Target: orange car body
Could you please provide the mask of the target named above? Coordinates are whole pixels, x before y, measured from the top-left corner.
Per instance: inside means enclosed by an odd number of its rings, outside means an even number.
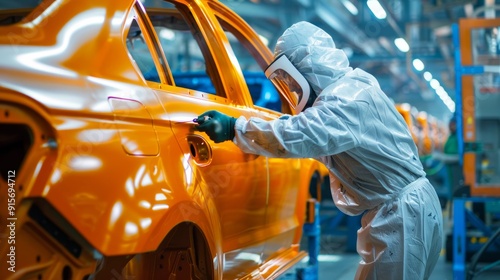
[[[173,4],[166,8],[146,10],[139,0],[119,1],[93,1],[44,1],[33,11],[20,10],[4,12],[2,18],[26,16],[19,22],[0,27],[0,146],[2,157],[0,184],[1,221],[14,224],[14,228],[2,227],[3,238],[0,247],[3,279],[84,279],[89,275],[99,279],[175,279],[266,279],[278,276],[305,255],[298,248],[305,216],[309,184],[314,175],[326,171],[320,163],[311,159],[278,159],[242,153],[231,141],[216,145],[204,134],[193,130],[193,118],[210,108],[231,115],[271,119],[279,117],[282,113],[255,106],[236,55],[227,36],[228,31],[248,50],[262,71],[272,59],[272,54],[255,33],[241,18],[217,1],[201,0],[167,1]],[[162,24],[188,32],[196,38],[206,63],[205,73],[211,77],[215,93],[178,85],[171,67],[173,63],[160,39],[172,35],[166,31],[158,35]],[[153,66],[153,78],[146,78],[144,61]],[[284,101],[282,112],[291,112]],[[141,62],[143,55],[151,57]]]
[[[432,145],[433,149],[431,150],[442,152],[444,144],[447,138],[446,131],[442,131],[442,122],[435,117],[433,116],[429,116],[428,120],[429,126],[429,133],[431,137],[432,141]]]
[[[433,140],[432,133],[429,121],[429,116],[426,112],[422,111],[420,111],[417,115],[416,119],[422,129],[421,128],[422,136],[422,154],[424,155],[428,155],[432,154],[433,148]]]

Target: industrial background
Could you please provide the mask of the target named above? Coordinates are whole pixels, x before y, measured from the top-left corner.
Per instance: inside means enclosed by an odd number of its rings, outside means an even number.
[[[443,211],[445,237],[440,259],[430,279],[434,280],[459,279],[484,279],[500,279],[500,132],[500,0],[219,0],[244,20],[258,35],[261,41],[272,51],[277,40],[284,30],[296,22],[307,21],[319,26],[331,35],[337,47],[345,52],[353,68],[360,68],[375,76],[383,90],[394,103],[407,122],[420,152],[420,159],[429,178],[438,193]],[[323,280],[338,279],[342,280],[353,279],[360,258],[356,253],[356,233],[360,226],[360,217],[353,217],[345,215],[336,208],[332,200],[327,175],[315,172],[310,185],[309,193],[315,200],[305,210],[307,218],[301,232],[300,249],[308,254],[302,261],[285,266],[288,272],[284,273],[280,270],[280,280],[303,279],[318,279]],[[224,253],[224,261],[228,263],[224,271],[236,279],[265,279],[255,276],[258,270],[265,276],[265,269],[258,265],[265,263],[265,257],[272,257],[275,249],[291,240],[298,235],[290,232],[279,235],[264,245],[258,244],[247,252],[245,246],[239,247],[248,236],[238,236],[224,244],[235,250]],[[182,155],[187,155],[179,165],[179,170],[196,173],[196,168],[209,166],[212,159],[200,163],[200,153],[205,150],[195,150],[208,142],[197,142],[201,137],[185,138],[188,129],[179,128],[193,118],[190,114],[190,119],[180,121],[174,125],[169,123],[181,147],[185,149]],[[458,150],[458,159],[456,172],[464,175],[455,182],[450,179],[443,150],[446,139],[450,134],[448,124],[451,118],[457,120]],[[179,249],[173,239],[178,238],[184,240],[188,247],[200,243],[204,240],[201,232],[188,227],[168,235],[170,243],[162,241],[166,248],[158,254],[158,259],[164,259],[164,252],[174,252],[178,258],[183,260],[187,250]],[[253,205],[243,211],[233,211],[229,207],[239,207],[238,203],[246,202],[245,198],[236,197],[236,202],[232,202],[234,193],[223,193],[230,188],[222,189],[213,196],[230,206],[223,205],[219,208],[227,211],[226,217],[234,218],[232,225],[235,232],[242,227],[241,232],[246,233],[244,222],[239,220],[241,214],[258,215],[259,211],[251,212]],[[8,25],[18,21],[24,15],[23,8],[30,9],[42,1],[14,1],[0,0],[0,25]],[[17,141],[4,136],[11,133],[8,119],[16,116],[12,106],[18,100],[3,101],[11,98],[0,94],[0,109],[5,111],[0,118],[0,126],[4,132],[0,141],[0,156],[10,153],[10,145]],[[161,42],[170,40],[172,50],[186,50],[175,54],[179,57],[186,55],[191,61],[204,60],[202,52],[189,53],[192,42],[174,39],[172,33],[162,33],[172,36],[163,38],[159,31]],[[60,182],[81,182],[81,177],[73,177],[63,180],[65,175],[79,174],[80,170],[76,168],[67,173],[59,170],[53,174],[39,177],[52,180],[46,186],[54,185],[51,191],[63,189],[63,195],[69,187]],[[50,224],[51,207],[42,208],[39,216],[30,209],[26,224],[32,220],[43,221],[46,231],[52,230],[52,238],[58,237],[59,228]],[[166,13],[173,23],[162,24],[160,20],[151,20],[156,25],[148,31],[170,28],[179,34],[190,29],[175,20],[181,18],[174,13]],[[83,280],[94,271],[90,266],[64,265],[69,261],[51,269],[55,271],[64,266],[63,279],[77,279],[68,276],[67,267],[76,275],[84,275]],[[256,66],[254,58],[241,51],[236,45],[232,47],[244,73],[253,71]],[[140,0],[146,11],[162,20],[161,11],[153,10],[157,8],[167,8],[172,9],[173,5],[160,0]],[[124,273],[128,270],[135,272],[136,264],[144,265],[144,260],[155,259],[143,248],[143,259],[138,257],[123,269],[123,274],[117,275],[114,270],[106,271],[118,279],[127,279]],[[87,244],[83,240],[91,236],[100,242],[98,234],[89,234],[87,237],[82,229],[73,230],[73,226],[78,223],[68,219],[69,223],[61,222],[58,226],[65,229],[65,225],[72,230],[67,230],[68,236],[79,230],[75,243]],[[150,137],[147,143],[142,135],[149,135],[142,130],[138,132],[131,129],[130,137],[147,149],[151,148],[151,143],[161,146],[158,141],[161,137]],[[39,275],[35,279],[48,279],[41,271],[49,268],[39,268],[41,256],[37,255],[28,265],[34,272],[27,276]],[[16,73],[8,70],[8,66],[0,64],[0,88],[7,88],[12,81],[1,76],[15,77]],[[118,263],[123,260],[101,255],[95,250],[89,250],[84,257],[99,264],[98,257]],[[131,184],[143,182],[135,177],[134,183],[131,177],[126,179],[126,185],[116,188],[130,193],[139,192],[140,188]],[[101,203],[98,199],[90,203],[90,197],[83,188],[77,202],[84,201],[82,208]],[[115,139],[105,145],[120,143],[127,153],[126,161],[136,156],[132,148]],[[197,265],[200,271],[209,266],[205,264],[215,260],[208,259],[202,260],[192,261],[185,267],[193,267]],[[105,162],[114,162],[116,155],[108,154],[107,145],[102,156],[95,156]],[[227,158],[220,160],[224,168],[231,157],[240,159],[234,150],[228,149],[226,154]],[[78,129],[85,130],[85,125],[70,127],[75,124],[68,121],[63,130],[76,129],[75,135],[79,135]],[[248,195],[252,199],[264,201],[262,197],[256,195],[253,188],[243,189],[249,191],[240,195]],[[129,48],[131,58],[134,50],[148,50],[143,37],[144,47],[139,44]],[[275,194],[268,184],[267,199],[277,199],[279,189]],[[99,224],[98,219],[90,215],[83,218],[82,227],[89,221]],[[267,159],[258,168],[280,167]],[[186,106],[189,113],[208,106],[204,102],[202,106]],[[135,174],[149,174],[145,167],[149,162],[139,167]],[[185,75],[185,80],[199,79],[203,84],[203,77]],[[159,130],[165,138],[171,139],[170,130]],[[197,166],[193,171],[186,167],[188,161],[194,159],[193,166]],[[106,242],[112,243],[111,233],[102,247],[114,248]],[[182,85],[180,77],[175,84],[193,90],[192,85]],[[169,193],[155,196],[169,201],[171,198]],[[2,59],[2,50],[7,49],[9,44],[4,38],[3,45],[4,49],[0,49],[0,59]],[[35,67],[21,61],[19,69]],[[207,248],[195,252],[205,256],[209,255]],[[193,235],[192,240],[187,241],[181,238],[188,233]],[[225,23],[223,31],[233,31],[239,28],[226,28],[231,24]],[[127,40],[139,39],[140,29],[135,37],[128,34]],[[226,33],[231,44],[241,38],[232,37]],[[48,142],[41,147],[58,146],[55,142]],[[142,160],[151,155],[144,153],[135,158]],[[46,191],[39,197],[49,196],[50,187],[46,187]],[[255,79],[261,83],[264,79],[260,72]],[[122,105],[117,100],[114,109],[130,105]],[[15,156],[9,157],[2,158],[3,162],[11,161]],[[250,254],[253,249],[268,253]],[[186,181],[198,179],[194,174],[192,178],[186,175]],[[118,252],[122,253],[127,262],[130,256],[117,249]],[[2,163],[1,171],[5,173],[7,163]],[[99,193],[103,188],[96,185],[94,192]],[[119,204],[119,211],[126,211],[127,207]],[[54,220],[66,221],[60,216],[54,215]],[[42,134],[44,142],[53,139]],[[35,94],[36,90],[26,91],[33,96],[40,96]],[[53,199],[52,204],[61,203],[61,199]],[[69,118],[79,115],[74,112],[65,117]],[[153,123],[151,119],[147,119],[140,124]],[[110,212],[116,213],[117,201]],[[182,143],[187,138],[189,146],[184,147]],[[107,198],[114,203],[114,197],[110,194]],[[149,171],[156,174],[157,165]],[[138,114],[135,119],[150,115]],[[168,148],[174,150],[172,143],[178,143],[173,140]],[[183,117],[188,114],[181,111],[178,115]],[[249,161],[246,157],[241,156],[245,164]],[[140,54],[132,58],[141,61]],[[221,237],[214,234],[209,236],[214,239]],[[238,174],[234,178],[240,179],[245,176]],[[177,262],[171,267],[173,271],[177,268]],[[180,279],[172,276],[176,273],[171,271],[171,279]],[[74,240],[68,237],[69,247]],[[149,271],[143,266],[139,272]],[[218,170],[209,169],[209,175]],[[126,247],[116,243],[116,248]],[[277,202],[278,207],[288,208]],[[191,219],[186,219],[185,224],[191,223]],[[171,159],[165,153],[161,157]],[[257,224],[260,220],[248,220]],[[43,43],[44,36],[40,36],[39,40]],[[69,142],[68,147],[78,142]],[[240,267],[245,267],[246,271],[240,271]],[[149,85],[155,82],[147,79]],[[194,91],[204,91],[196,87]],[[153,146],[153,154],[158,153]],[[239,182],[247,182],[245,177]],[[100,150],[96,147],[91,153]],[[190,97],[197,95],[189,92]],[[112,113],[106,120],[113,118]],[[177,115],[173,114],[172,123]],[[46,52],[51,55],[58,52]],[[145,98],[145,103],[152,100]],[[139,29],[141,24],[133,27]],[[107,99],[103,102],[107,107]],[[0,275],[4,275],[4,271],[0,271]],[[162,224],[165,220],[158,219]],[[158,247],[157,252],[164,248]],[[5,37],[10,34],[0,34]],[[4,231],[2,236],[8,236]],[[152,233],[155,238],[161,238]],[[40,245],[37,249],[46,247]],[[24,121],[23,116],[18,119]],[[23,190],[16,190],[19,194]],[[46,205],[43,201],[39,205]],[[66,209],[73,209],[69,205]],[[65,107],[56,102],[58,106]],[[40,68],[40,73],[45,68]],[[151,130],[151,125],[146,128]],[[19,169],[23,164],[19,163]],[[185,109],[183,104],[180,108]],[[39,166],[33,163],[32,166]]]
[[[382,14],[377,17],[369,8],[366,1],[350,0],[256,0],[252,1],[236,0],[222,0],[225,4],[242,16],[258,33],[266,38],[271,49],[279,36],[286,28],[296,22],[304,20],[319,26],[331,34],[338,48],[343,49],[348,56],[352,66],[361,68],[376,76],[384,91],[397,103],[406,102],[441,119],[446,120],[451,116],[450,108],[454,108],[453,103],[442,99],[436,93],[437,88],[442,87],[451,100],[455,100],[455,70],[454,61],[455,51],[452,39],[452,24],[457,22],[459,18],[497,18],[499,1],[419,0],[381,0]],[[404,39],[410,48],[400,50],[394,43],[396,39]],[[498,37],[489,39],[485,33],[482,40],[491,40],[491,48],[498,48]],[[417,58],[423,63],[415,68],[413,62]],[[436,85],[429,83],[433,78],[437,81]],[[428,72],[430,76],[423,76]]]

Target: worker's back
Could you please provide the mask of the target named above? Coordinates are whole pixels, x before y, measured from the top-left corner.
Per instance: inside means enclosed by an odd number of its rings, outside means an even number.
[[[360,69],[356,69],[349,72],[330,86],[325,88],[316,101],[315,106],[325,106],[334,111],[340,122],[345,122],[354,136],[356,144],[351,148],[337,153],[333,150],[334,155],[320,158],[330,169],[343,185],[345,192],[356,201],[345,211],[356,214],[372,208],[389,199],[407,185],[425,174],[418,156],[418,152],[404,119],[397,111],[390,100],[381,89],[373,76]]]

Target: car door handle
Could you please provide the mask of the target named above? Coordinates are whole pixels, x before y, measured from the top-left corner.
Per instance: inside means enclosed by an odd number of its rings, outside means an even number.
[[[202,137],[198,135],[189,135],[187,136],[187,140],[190,152],[196,163],[202,165],[206,165],[210,163],[212,159],[212,150],[210,146],[206,140]]]

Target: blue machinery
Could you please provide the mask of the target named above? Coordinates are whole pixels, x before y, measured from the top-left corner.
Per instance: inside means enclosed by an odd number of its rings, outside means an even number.
[[[465,206],[472,203],[494,204],[500,201],[499,197],[487,197],[471,196],[473,197],[453,198],[453,234],[452,238],[453,246],[453,279],[459,280],[466,279],[471,279],[479,272],[484,271],[492,267],[500,264],[498,258],[500,250],[500,245],[499,230],[495,231]],[[466,75],[478,75],[488,72],[496,72],[500,73],[500,66],[492,65],[478,65],[466,66],[462,65],[462,52],[460,44],[460,32],[458,24],[454,24],[452,27],[455,50],[456,94],[456,106],[459,120],[463,118],[462,82],[462,77]],[[464,139],[464,125],[460,120],[457,124],[457,132],[459,136],[459,145],[460,163],[463,164],[465,142]],[[494,260],[480,270],[476,271],[475,267],[483,253],[491,252],[498,257]],[[468,235],[468,230],[473,228],[476,233],[480,233],[480,238],[488,241],[481,244],[476,243],[477,237]],[[467,255],[471,253],[474,254],[469,265],[466,264]]]
[[[312,205],[309,206],[309,209],[313,208],[313,211],[309,211],[309,215],[314,212],[313,216],[305,223],[303,232],[304,236],[307,236],[308,242],[308,248],[309,258],[307,266],[302,268],[297,268],[297,279],[304,280],[317,280],[319,267],[318,258],[320,250],[320,237],[321,231],[320,226],[319,209],[320,203],[315,200],[310,202]]]
[[[357,232],[361,225],[361,221],[362,215],[355,216],[351,216],[347,215],[342,212],[335,206],[326,204],[321,206],[324,212],[329,212],[320,216],[322,229],[330,236],[346,236],[345,251],[351,253],[356,253]]]
[[[356,233],[360,226],[361,216],[348,216],[344,214],[334,206],[328,206],[322,205],[323,210],[330,211],[335,211],[335,215],[320,215],[320,203],[312,198],[308,203],[308,216],[307,221],[304,225],[303,230],[303,236],[307,237],[307,249],[309,258],[306,265],[301,267],[296,268],[295,272],[288,273],[279,280],[290,280],[294,279],[301,280],[319,280],[319,262],[321,227],[331,235],[337,236],[339,235],[347,237],[346,252],[356,252]]]
[[[320,233],[321,235],[320,222],[319,211],[320,203],[314,199],[308,200],[306,222],[303,228],[303,235],[307,237],[308,252],[309,258],[306,266],[302,266],[295,269],[295,273],[292,271],[287,273],[283,276],[278,279],[283,280],[318,280],[319,268],[319,264],[318,259],[320,248]]]
[[[453,202],[453,218],[454,222],[453,229],[453,279],[458,280],[467,279],[471,279],[475,264],[473,260],[471,269],[467,269],[466,262],[467,253],[474,249],[473,252],[477,252],[475,257],[479,258],[480,253],[485,252],[497,252],[497,257],[500,250],[500,238],[496,238],[498,233],[494,233],[492,229],[486,225],[473,213],[465,207],[467,202],[485,203],[492,202],[498,202],[498,199],[493,198],[473,197],[467,198],[455,198]],[[484,238],[488,239],[491,243],[487,242],[478,246],[476,245],[477,248],[469,248],[474,246],[467,235],[467,220],[475,229],[479,230]],[[485,270],[500,264],[499,259],[484,267]]]
[[[453,199],[453,234],[452,238],[453,258],[453,279],[458,280],[466,279],[470,280],[478,273],[500,264],[498,258],[500,250],[500,229],[493,229],[466,207],[470,203],[488,204],[500,202],[500,197],[476,196],[470,197],[459,197]],[[319,211],[319,202],[314,201],[313,206],[308,206],[309,212],[308,222],[304,226],[303,234],[307,237],[309,258],[307,265],[296,269],[296,276],[289,272],[280,279],[295,279],[318,280],[318,260],[320,243],[321,224],[329,226],[330,229],[335,228],[335,230],[328,230],[328,232],[335,232],[340,224],[345,218],[343,214],[335,215],[327,224],[324,217],[320,218]],[[456,94],[456,106],[459,120],[463,120],[462,77],[469,75],[480,75],[486,72],[500,73],[500,65],[474,65],[466,66],[462,65],[459,32],[459,26],[455,23],[452,27],[455,50]],[[464,142],[464,130],[468,132],[461,121],[457,121],[457,130],[459,141],[460,164],[463,165],[466,144],[472,144]],[[352,251],[355,246],[355,234],[350,234],[353,228],[359,228],[359,221],[353,220],[348,220],[347,241],[347,249]],[[478,270],[474,269],[480,260],[481,254],[489,252],[496,256],[496,260]],[[468,231],[472,227],[480,237],[469,236]],[[472,261],[468,266],[466,263],[467,255],[473,254]],[[492,131],[499,128],[491,127]],[[497,189],[493,191],[498,195]],[[467,123],[469,129],[471,124]]]

